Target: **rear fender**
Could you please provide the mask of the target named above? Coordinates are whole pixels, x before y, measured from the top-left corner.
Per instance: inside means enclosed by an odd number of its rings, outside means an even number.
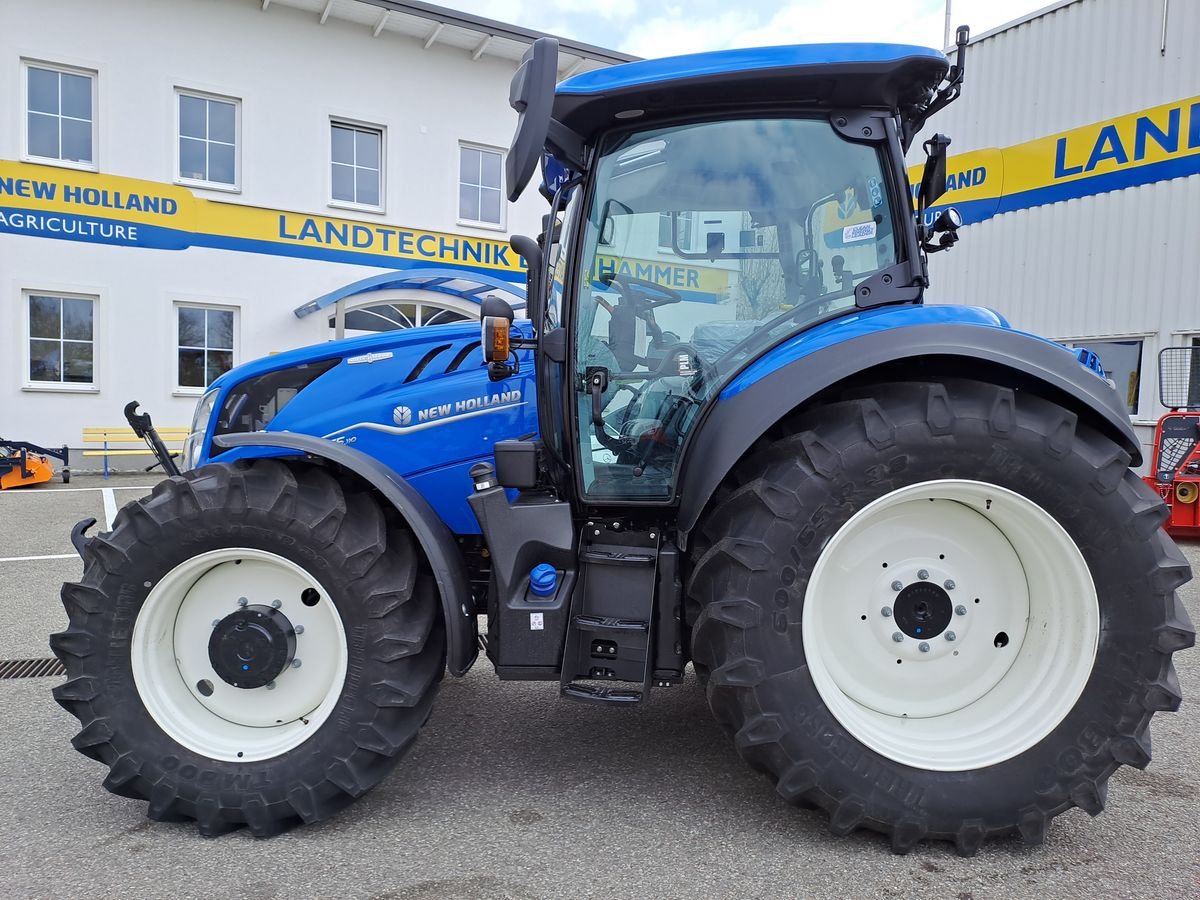
[[[439,591],[447,634],[447,666],[452,675],[462,676],[469,670],[477,655],[478,645],[474,606],[461,553],[452,533],[423,496],[402,477],[376,459],[343,444],[308,435],[286,432],[256,432],[224,435],[213,438],[213,442],[224,448],[248,448],[248,455],[303,456],[332,463],[365,480],[396,509],[412,530],[431,568]]]
[[[894,326],[865,330],[857,326],[845,341],[819,340],[810,352],[801,340],[789,341],[749,365],[727,385],[703,421],[688,450],[679,481],[679,531],[684,544],[718,485],[759,437],[790,414],[840,384],[873,376],[889,381],[907,377],[965,377],[1034,392],[1064,406],[1111,437],[1139,466],[1142,457],[1140,445],[1118,393],[1106,380],[1079,362],[1075,353],[1058,344],[1005,327],[1001,319],[985,322],[982,309],[975,320],[904,325],[897,314]]]

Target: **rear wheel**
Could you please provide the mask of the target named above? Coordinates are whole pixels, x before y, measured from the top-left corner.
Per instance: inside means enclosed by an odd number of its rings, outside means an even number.
[[[1166,513],[1156,495],[1128,470],[1128,455],[1066,410],[1032,395],[964,380],[874,386],[860,397],[814,409],[796,420],[793,432],[758,450],[742,463],[703,523],[707,548],[696,561],[689,587],[694,659],[709,671],[709,702],[749,763],[771,776],[786,799],[826,809],[835,834],[866,826],[890,835],[894,850],[905,852],[923,838],[953,840],[961,853],[973,854],[987,837],[1018,831],[1030,843],[1040,842],[1050,818],[1075,805],[1097,815],[1103,807],[1108,779],[1120,763],[1144,766],[1150,761],[1149,719],[1155,711],[1176,709],[1181,701],[1170,654],[1193,643],[1194,633],[1174,590],[1191,576],[1186,562],[1160,528]]]
[[[444,663],[444,634],[432,584],[409,531],[390,525],[370,495],[348,494],[320,468],[292,469],[276,461],[211,466],[162,482],[149,497],[128,506],[116,517],[114,530],[87,543],[83,582],[62,587],[71,625],[50,640],[69,677],[54,695],[84,726],[73,742],[81,752],[111,767],[104,786],[119,795],[148,800],[151,819],[196,819],[203,834],[217,834],[245,823],[257,835],[270,835],[297,823],[325,819],[371,788],[391,770],[427,718]]]

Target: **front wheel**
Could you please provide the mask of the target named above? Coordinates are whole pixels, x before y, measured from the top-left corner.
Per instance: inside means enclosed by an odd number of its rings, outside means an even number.
[[[390,524],[370,494],[348,494],[330,475],[314,466],[295,469],[271,460],[206,467],[160,483],[150,496],[124,507],[110,532],[87,543],[83,580],[62,586],[70,627],[50,640],[69,677],[53,694],[84,726],[72,742],[79,751],[110,766],[104,787],[120,795],[149,801],[148,815],[155,820],[196,819],[203,834],[218,834],[245,823],[255,835],[271,835],[296,823],[324,820],[378,783],[412,742],[428,715],[444,664],[444,634],[433,585],[408,530]]]
[[[973,854],[987,837],[1018,831],[1029,843],[1040,843],[1050,818],[1075,805],[1095,815],[1103,808],[1109,776],[1121,763],[1144,767],[1150,760],[1149,719],[1155,711],[1177,709],[1181,699],[1170,655],[1194,642],[1194,633],[1174,590],[1191,576],[1186,562],[1161,529],[1165,508],[1128,468],[1127,454],[1065,409],[1031,395],[965,380],[881,385],[805,414],[783,435],[744,461],[703,524],[705,536],[689,587],[696,662],[709,671],[709,703],[747,761],[774,778],[783,797],[826,809],[835,834],[866,826],[890,835],[894,850],[905,852],[923,838],[953,840],[961,854]]]

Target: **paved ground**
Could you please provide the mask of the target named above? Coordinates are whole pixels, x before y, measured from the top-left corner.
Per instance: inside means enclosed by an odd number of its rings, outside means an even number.
[[[1035,898],[1200,897],[1200,656],[1193,650],[1176,658],[1187,703],[1179,714],[1157,716],[1153,728],[1155,760],[1145,773],[1125,768],[1113,779],[1107,812],[1094,821],[1076,809],[1058,819],[1044,847],[1030,851],[1014,841],[988,847],[968,861],[939,845],[896,858],[877,835],[832,838],[817,815],[788,807],[740,761],[712,720],[695,681],[656,694],[643,709],[613,711],[558,701],[554,685],[498,683],[483,663],[465,679],[447,681],[425,736],[388,781],[332,822],[261,842],[242,832],[205,841],[190,826],[156,824],[144,818],[142,804],[109,795],[100,785],[104,769],[70,749],[75,723],[49,696],[55,678],[0,683],[0,897],[134,897],[373,898],[740,897]],[[79,477],[69,486],[0,493],[0,558],[69,553],[68,527],[83,514],[104,520],[102,480]],[[47,656],[46,635],[64,624],[57,584],[79,573],[76,558],[0,561],[0,657]],[[145,476],[108,481],[119,504],[136,496]],[[1200,593],[1194,583],[1186,590],[1189,612],[1200,621]],[[1200,570],[1200,544],[1186,550]]]

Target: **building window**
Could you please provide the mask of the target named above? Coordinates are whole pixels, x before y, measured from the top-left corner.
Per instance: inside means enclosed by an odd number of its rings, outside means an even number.
[[[378,209],[382,208],[382,177],[383,129],[333,122],[331,126],[331,195],[333,201]]]
[[[1100,360],[1106,378],[1114,383],[1118,393],[1126,404],[1130,417],[1138,414],[1143,343],[1141,339],[1118,340],[1106,339],[1073,341],[1070,346],[1083,347],[1096,353]]]
[[[460,144],[459,208],[458,216],[461,221],[474,222],[499,226],[503,225],[502,182],[503,154],[498,151]]]
[[[240,101],[230,98],[220,98],[181,91],[177,92],[178,135],[177,177],[183,181],[212,185],[222,188],[236,188],[238,181],[238,142]]]
[[[51,160],[91,168],[95,166],[95,73],[26,62],[24,68],[26,87],[26,157],[40,161]]]
[[[181,305],[177,307],[178,323],[178,386],[182,389],[203,389],[234,366],[234,351],[235,312],[231,309]]]
[[[675,244],[672,239],[672,219],[677,230],[677,247],[684,252],[691,252],[694,214],[690,211],[675,213],[665,212],[659,214],[659,228],[658,245],[660,250],[674,252]]]
[[[71,385],[95,387],[94,359],[94,315],[96,298],[89,296],[30,293],[26,294],[28,317],[28,380],[33,385]]]

